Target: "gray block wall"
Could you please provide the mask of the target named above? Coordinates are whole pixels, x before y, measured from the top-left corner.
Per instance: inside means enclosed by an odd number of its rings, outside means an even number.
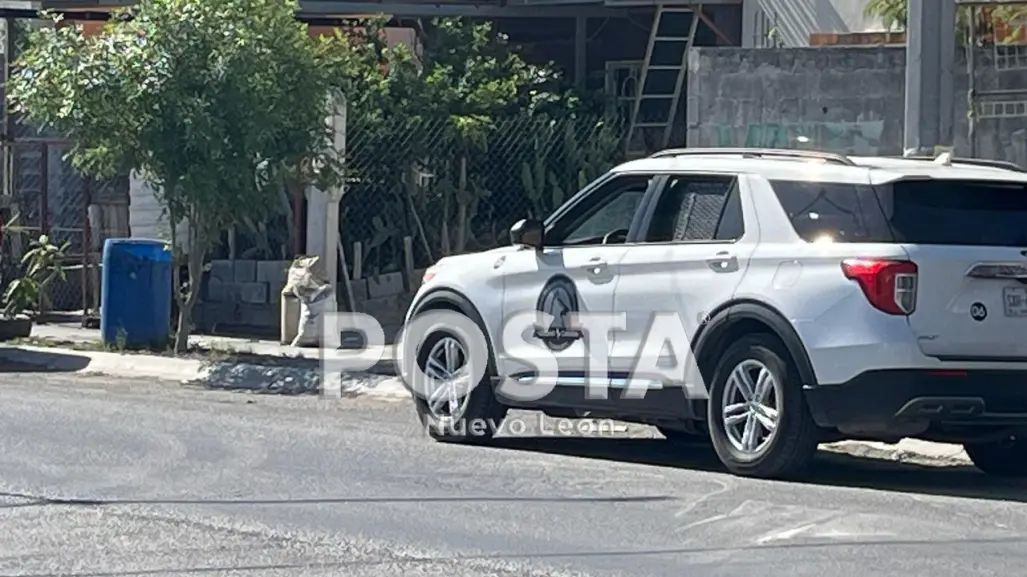
[[[688,146],[755,146],[800,148],[807,147],[852,154],[901,154],[904,110],[905,48],[898,46],[769,49],[719,48],[696,48],[689,55],[687,142]],[[1001,117],[981,118],[977,130],[978,156],[1012,161],[1027,166],[1027,100],[1021,103],[1008,103],[999,110],[984,110],[984,114],[1001,113]],[[1009,55],[1010,46],[998,54],[990,48],[977,51],[977,90],[1027,87],[1027,56]],[[967,77],[964,53],[959,52],[954,115],[956,154],[967,154]]]
[[[228,327],[257,335],[277,335],[280,328],[280,297],[291,261],[216,260],[211,262],[196,315],[196,322],[200,330],[217,332]],[[351,285],[358,310],[373,316],[382,324],[387,340],[394,338],[401,328],[403,319],[423,271],[414,271],[414,286],[408,287],[402,273],[390,273],[353,281]]]

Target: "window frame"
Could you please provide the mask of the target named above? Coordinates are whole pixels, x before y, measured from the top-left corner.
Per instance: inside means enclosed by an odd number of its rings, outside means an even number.
[[[544,233],[543,244],[544,248],[579,248],[605,246],[601,244],[563,244],[565,239],[561,239],[559,243],[553,242],[552,235],[558,231],[558,227],[567,219],[577,218],[581,209],[588,210],[586,205],[597,198],[610,193],[610,187],[616,187],[618,182],[641,177],[650,179],[649,185],[645,190],[630,224],[626,242],[614,246],[622,246],[633,243],[631,239],[635,236],[642,221],[642,216],[646,213],[653,194],[661,188],[666,179],[665,175],[648,171],[613,172],[611,171],[598,178],[575,194],[544,221]]]
[[[746,235],[749,228],[745,218],[745,211],[742,196],[742,189],[743,173],[729,172],[705,172],[683,172],[663,173],[660,185],[647,206],[638,231],[636,237],[627,239],[634,244],[657,245],[687,245],[720,244],[726,245],[739,243]],[[719,215],[714,234],[715,238],[719,232],[727,209],[733,198],[737,199],[739,213],[742,219],[742,234],[734,239],[685,240],[653,241],[647,241],[646,238],[653,223],[660,201],[669,190],[671,178],[726,178],[731,179],[732,183],[727,193]]]

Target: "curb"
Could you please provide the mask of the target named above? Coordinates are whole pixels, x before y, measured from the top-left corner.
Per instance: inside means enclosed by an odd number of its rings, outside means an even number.
[[[256,362],[222,361],[164,357],[153,355],[77,350],[60,348],[0,345],[0,361],[38,368],[46,372],[92,375],[96,374],[125,378],[147,378],[176,381],[196,387],[214,390],[230,390],[274,394],[319,394],[329,398],[354,397],[371,397],[398,400],[410,398],[410,394],[399,379],[395,377],[394,363],[390,361],[381,362],[367,371],[343,374],[339,382],[323,387],[319,359],[267,357],[281,364],[260,364]]]

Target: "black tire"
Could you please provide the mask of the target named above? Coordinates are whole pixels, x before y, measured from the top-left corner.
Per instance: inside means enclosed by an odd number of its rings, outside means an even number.
[[[429,409],[427,400],[416,394],[414,396],[414,404],[419,421],[429,436],[438,441],[452,443],[479,443],[491,440],[502,424],[509,409],[496,398],[492,384],[492,378],[495,374],[494,360],[490,358],[483,379],[469,393],[470,397],[463,412],[455,418],[440,418]],[[428,335],[417,348],[417,365],[423,370],[432,347],[442,338],[451,337],[463,342],[462,336],[443,330],[438,330]],[[465,351],[470,349],[464,344]],[[491,357],[491,346],[488,350]]]
[[[964,449],[976,467],[983,472],[991,476],[1013,478],[1027,477],[1027,438],[1011,438],[1003,441],[983,443],[970,443],[964,444]]]
[[[729,471],[740,476],[766,478],[790,478],[803,472],[813,459],[819,443],[820,433],[807,406],[794,362],[780,341],[772,335],[758,333],[743,337],[730,346],[721,357],[713,374],[708,411],[710,437],[717,455]],[[781,385],[781,394],[778,400],[779,418],[774,438],[754,457],[736,449],[727,436],[723,418],[723,397],[730,372],[740,363],[749,359],[761,362]]]

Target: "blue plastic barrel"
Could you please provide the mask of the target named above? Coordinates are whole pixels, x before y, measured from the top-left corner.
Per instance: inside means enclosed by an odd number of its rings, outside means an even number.
[[[103,253],[100,323],[101,334],[104,345],[130,348],[166,346],[171,333],[172,279],[172,256],[164,241],[143,239],[108,239],[105,243]]]

